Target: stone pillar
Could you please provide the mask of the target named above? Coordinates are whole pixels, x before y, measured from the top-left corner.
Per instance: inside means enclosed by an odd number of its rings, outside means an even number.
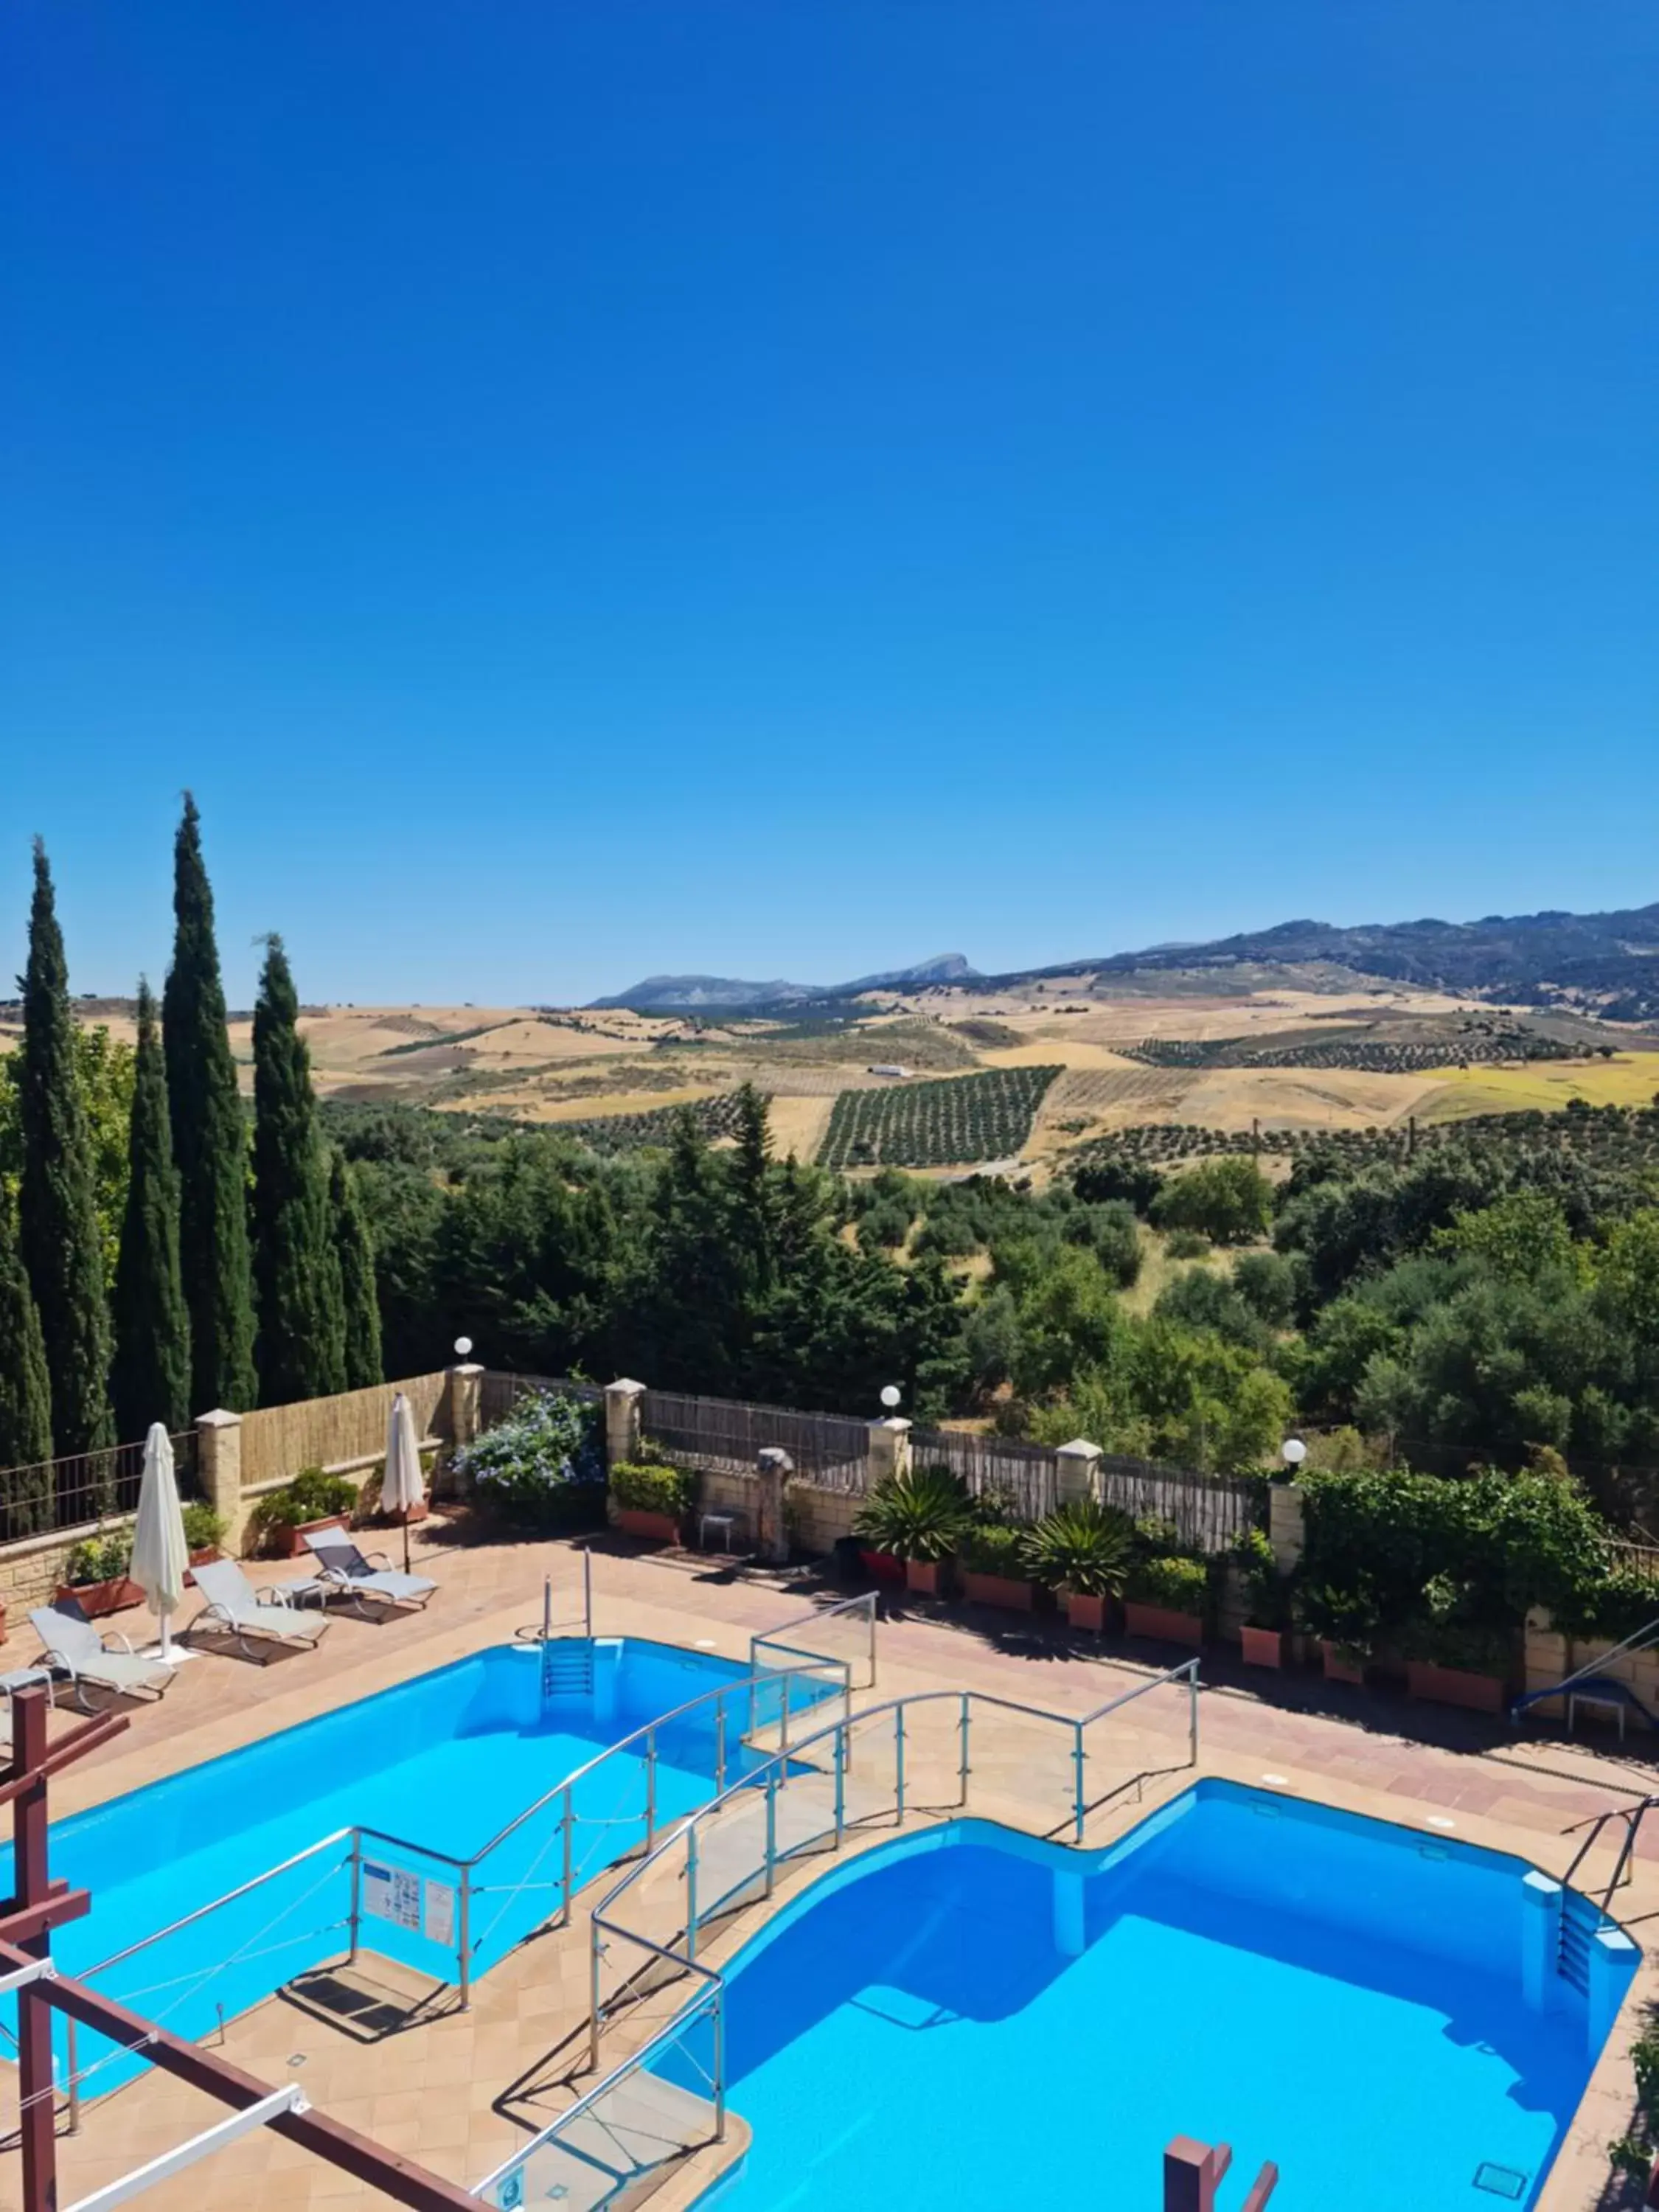
[[[788,1561],[790,1547],[785,1520],[785,1486],[794,1468],[789,1454],[780,1447],[762,1448],[757,1455],[757,1547],[760,1557],[765,1564],[783,1565]]]
[[[1281,1576],[1289,1576],[1301,1561],[1305,1547],[1304,1492],[1296,1484],[1274,1481],[1268,1486],[1269,1515],[1269,1537],[1276,1565]]]
[[[912,1424],[907,1418],[893,1416],[870,1423],[868,1431],[867,1481],[871,1488],[884,1479],[908,1474],[911,1462],[909,1437]]]
[[[605,1388],[606,1455],[608,1465],[635,1462],[639,1459],[641,1440],[641,1402],[647,1386],[636,1381],[623,1377]]]
[[[1534,1869],[1522,1878],[1522,1951],[1521,1965],[1523,2000],[1529,2011],[1543,2012],[1556,1972],[1563,1899],[1562,1885]]]
[[[1100,1498],[1098,1464],[1103,1455],[1102,1448],[1079,1437],[1057,1449],[1055,1455],[1057,1469],[1057,1493],[1061,1504]]]
[[[242,1521],[241,1501],[241,1415],[222,1409],[215,1409],[198,1417],[195,1424],[198,1443],[198,1473],[203,1496],[216,1516],[225,1523],[227,1546],[234,1556],[240,1552]]]
[[[480,1426],[481,1385],[484,1370],[480,1364],[468,1363],[452,1365],[447,1371],[446,1405],[447,1418],[447,1443],[452,1454],[469,1446],[477,1437]]]

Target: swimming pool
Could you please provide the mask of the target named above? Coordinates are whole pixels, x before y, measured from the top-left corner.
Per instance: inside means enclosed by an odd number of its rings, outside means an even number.
[[[975,1821],[960,1821],[844,1862],[759,1935],[728,1969],[725,2024],[727,2100],[754,2132],[743,2166],[716,2193],[737,2212],[830,2212],[851,2202],[941,2212],[1090,2199],[1123,2212],[1157,2212],[1164,2145],[1179,2133],[1234,2146],[1235,2164],[1218,2203],[1236,2208],[1264,2160],[1281,2168],[1275,2212],[1473,2212],[1534,2203],[1638,1960],[1634,1944],[1611,1930],[1592,1968],[1595,1999],[1558,1972],[1548,1888],[1520,1861],[1309,1804],[1206,1780],[1103,1854],[1078,1855]],[[713,2056],[706,2022],[656,2066],[671,2082],[702,2091]]]
[[[774,1725],[785,1694],[793,1710],[838,1694],[832,1668],[718,1698],[709,1693],[748,1682],[748,1668],[710,1655],[633,1638],[557,1642],[558,1665],[545,1693],[538,1646],[495,1647],[52,1825],[52,1873],[92,1892],[92,1912],[54,1937],[54,1953],[67,1969],[82,1972],[250,1881],[248,1893],[105,1970],[96,1985],[181,2033],[197,2036],[348,1948],[354,1887],[352,1830],[365,1829],[356,1886],[363,1947],[450,1982],[464,1944],[476,1976],[562,1906],[565,1880],[561,1796],[512,1833],[469,1875],[464,1903],[458,1869],[540,1796],[647,1723],[701,1699],[657,1731],[654,1776],[638,1751],[619,1751],[575,1784],[570,1872],[572,1890],[644,1840],[648,1807],[659,1827],[710,1798],[720,1764],[730,1780],[763,1754],[744,1747],[744,1733]],[[95,2094],[132,2069],[119,2059],[87,2086]],[[78,2064],[100,2054],[95,2038],[81,2036]]]

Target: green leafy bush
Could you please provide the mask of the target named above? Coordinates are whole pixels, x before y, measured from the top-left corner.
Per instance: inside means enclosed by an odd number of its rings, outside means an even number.
[[[960,1542],[960,1558],[963,1566],[974,1572],[1023,1581],[1030,1578],[1026,1559],[1024,1530],[1005,1523],[976,1522],[969,1525]]]
[[[356,1488],[346,1477],[325,1474],[320,1467],[304,1468],[286,1486],[258,1499],[250,1519],[250,1532],[261,1545],[291,1529],[312,1522],[355,1513],[360,1498]]]
[[[1292,1615],[1301,1627],[1354,1660],[1368,1656],[1375,1645],[1381,1626],[1381,1614],[1373,1593],[1368,1586],[1335,1586],[1320,1582],[1304,1582],[1297,1584],[1292,1595]]]
[[[1263,1530],[1253,1527],[1240,1539],[1233,1552],[1238,1565],[1248,1625],[1264,1630],[1283,1630],[1288,1624],[1288,1590],[1285,1581],[1279,1573],[1270,1541]]]
[[[1209,1583],[1208,1570],[1202,1560],[1183,1556],[1152,1553],[1138,1559],[1130,1571],[1124,1593],[1133,1601],[1187,1614],[1202,1615],[1206,1608]]]
[[[1245,1243],[1266,1235],[1273,1218],[1273,1188],[1253,1160],[1242,1155],[1204,1161],[1186,1173],[1169,1180],[1151,1208],[1154,1225],[1165,1229],[1198,1231],[1220,1244]]]
[[[947,1468],[931,1465],[881,1481],[871,1493],[854,1522],[854,1533],[873,1548],[924,1563],[942,1561],[953,1556],[972,1523],[969,1503],[959,1482]]]
[[[564,1394],[544,1390],[520,1400],[505,1418],[456,1456],[456,1467],[482,1509],[496,1516],[507,1526],[540,1534],[559,1534],[596,1526],[603,1520],[605,1477],[599,1437],[603,1407]]]
[[[610,1470],[609,1486],[611,1499],[620,1508],[663,1514],[678,1520],[691,1510],[698,1492],[696,1474],[673,1465],[641,1462],[617,1462]]]
[[[64,1571],[64,1581],[74,1586],[100,1583],[125,1577],[130,1568],[133,1537],[130,1531],[114,1531],[76,1543],[68,1556]]]
[[[1212,1249],[1210,1239],[1198,1230],[1182,1228],[1171,1230],[1166,1237],[1165,1248],[1167,1257],[1178,1261],[1188,1261],[1205,1258]]]
[[[1086,1596],[1121,1596],[1131,1570],[1133,1546],[1132,1526],[1125,1516],[1091,1500],[1079,1500],[1061,1505],[1036,1525],[1025,1542],[1025,1559],[1033,1578],[1050,1586],[1064,1588]]]
[[[187,1547],[192,1552],[216,1547],[221,1544],[226,1532],[226,1524],[205,1502],[195,1501],[184,1504],[182,1518]]]

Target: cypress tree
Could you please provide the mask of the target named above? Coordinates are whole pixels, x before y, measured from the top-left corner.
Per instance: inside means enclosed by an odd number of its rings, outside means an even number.
[[[0,1470],[36,1469],[27,1481],[10,1475],[0,1497],[0,1527],[8,1539],[40,1534],[52,1524],[51,1474],[40,1466],[52,1456],[49,1378],[39,1316],[18,1250],[10,1200],[0,1185]]]
[[[191,1396],[195,1412],[249,1409],[256,1396],[246,1187],[246,1132],[229,1042],[215,932],[212,895],[203,860],[198,811],[188,793],[175,844],[175,951],[162,995],[162,1025],[173,1147],[180,1193],[180,1262],[191,1353]]]
[[[267,1405],[326,1395],[344,1387],[344,1344],[340,1267],[331,1234],[328,1169],[318,1126],[307,1047],[298,1033],[298,999],[281,939],[270,936],[254,1016],[254,1265],[258,1301],[257,1357],[261,1395]]]
[[[20,1201],[21,1247],[40,1325],[50,1382],[54,1445],[60,1456],[100,1451],[115,1441],[107,1386],[112,1345],[89,1132],[77,1077],[65,957],[45,848],[37,837],[27,965],[22,979],[24,1036],[20,1050],[19,1106],[23,1154]]]
[[[125,1440],[143,1437],[151,1422],[159,1419],[171,1431],[183,1428],[190,1417],[189,1327],[180,1273],[179,1182],[173,1159],[164,1065],[155,1002],[147,982],[141,980],[138,996],[136,1076],[130,1133],[128,1188],[114,1282],[115,1358],[111,1383],[118,1433]]]
[[[369,1387],[384,1380],[380,1316],[372,1237],[355,1174],[342,1152],[336,1149],[331,1158],[330,1194],[335,1247],[339,1259],[343,1337],[343,1382],[347,1389]]]

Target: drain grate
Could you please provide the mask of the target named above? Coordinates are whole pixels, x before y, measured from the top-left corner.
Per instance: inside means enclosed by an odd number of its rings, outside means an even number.
[[[1473,2182],[1475,2188],[1510,2202],[1521,2202],[1528,2185],[1528,2177],[1526,2173],[1486,2160],[1478,2167]]]

